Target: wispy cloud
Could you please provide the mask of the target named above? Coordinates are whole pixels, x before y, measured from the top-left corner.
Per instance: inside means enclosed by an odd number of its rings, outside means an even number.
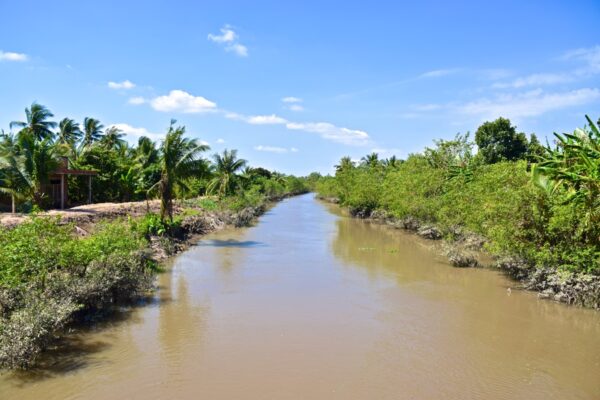
[[[296,152],[300,151],[298,149],[293,147],[289,148],[273,146],[270,146],[258,145],[253,148],[257,151],[276,153],[280,154],[292,152]]]
[[[248,56],[248,48],[239,42],[239,37],[230,25],[226,25],[220,29],[221,35],[209,34],[207,39],[215,43],[223,45],[225,50],[236,54],[241,57],[245,57]]]
[[[491,87],[500,89],[507,88],[520,88],[530,86],[537,86],[535,87],[571,82],[573,81],[573,77],[567,74],[545,73],[537,73],[515,79],[511,82],[506,83],[494,83]]]
[[[218,144],[223,144],[227,142],[223,139],[221,138],[220,138],[216,140],[217,145]]]
[[[146,101],[146,99],[142,97],[138,96],[135,96],[128,99],[128,104],[135,105],[140,105],[145,103]]]
[[[256,125],[272,125],[283,124],[287,123],[287,120],[274,114],[268,115],[259,115],[249,116],[236,113],[232,112],[226,112],[225,117],[232,120],[236,120],[245,122],[249,124]]]
[[[5,52],[0,50],[0,61],[17,62],[23,62],[28,60],[29,59],[28,55],[27,55],[23,53],[9,52]]]
[[[148,131],[146,128],[140,127],[134,127],[128,124],[124,123],[118,123],[110,126],[117,128],[128,136],[128,139],[136,140],[143,136],[147,137],[154,140],[158,140],[164,138],[164,134],[153,133]]]
[[[498,95],[493,98],[483,98],[460,105],[456,107],[458,111],[465,114],[476,115],[486,118],[495,118],[499,116],[504,116],[510,118],[529,117],[538,116],[548,112],[558,110],[590,103],[600,99],[600,90],[595,88],[583,88],[581,89],[564,92],[547,93],[540,89],[518,94],[502,94]]]
[[[570,51],[564,54],[561,58],[564,60],[574,60],[580,62],[584,64],[584,66],[575,71],[580,74],[596,74],[600,73],[600,45],[597,46],[589,48],[582,48]]]
[[[457,68],[454,68],[450,69],[444,69],[432,70],[424,73],[419,76],[421,78],[434,78],[441,77],[457,73],[461,71],[463,69]]]
[[[317,134],[325,139],[348,145],[361,146],[367,145],[369,142],[369,137],[368,133],[364,131],[335,126],[336,125],[326,122],[315,122],[304,123],[290,122],[286,124],[286,128],[292,130],[298,130]]]
[[[120,82],[116,82],[112,81],[108,82],[108,87],[112,89],[123,90],[128,90],[134,88],[136,85],[132,82],[128,80],[127,80]]]
[[[153,109],[163,112],[197,113],[203,113],[216,111],[217,104],[201,96],[194,96],[182,90],[172,90],[169,94],[157,97],[151,100],[150,104]]]
[[[298,112],[304,110],[304,108],[300,103],[304,102],[301,98],[290,96],[291,97],[286,97],[282,98],[282,102],[286,105],[283,107],[289,110]]]
[[[282,102],[287,103],[299,103],[303,101],[301,98],[290,96],[282,98]]]
[[[378,154],[378,155],[383,156],[385,157],[394,155],[399,156],[402,152],[402,150],[398,148],[384,148],[378,147],[380,148],[373,148],[371,151]]]
[[[498,82],[493,84],[491,88],[501,89],[512,88],[535,87],[555,85],[574,82],[593,75],[600,74],[600,46],[596,46],[589,48],[583,48],[569,51],[562,55],[559,60],[564,62],[569,61],[576,63],[570,70],[561,72],[545,72],[535,73],[517,78],[509,82]]]

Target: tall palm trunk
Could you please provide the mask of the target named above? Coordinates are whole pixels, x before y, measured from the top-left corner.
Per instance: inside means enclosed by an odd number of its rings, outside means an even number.
[[[12,211],[12,214],[15,214],[16,212],[16,200],[14,192],[13,194],[11,194]]]

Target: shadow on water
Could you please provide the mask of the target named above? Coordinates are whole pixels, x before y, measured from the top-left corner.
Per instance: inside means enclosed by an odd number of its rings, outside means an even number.
[[[200,242],[197,246],[202,247],[227,247],[240,248],[263,247],[267,247],[266,243],[255,241],[239,241],[232,239],[227,240],[208,240]]]

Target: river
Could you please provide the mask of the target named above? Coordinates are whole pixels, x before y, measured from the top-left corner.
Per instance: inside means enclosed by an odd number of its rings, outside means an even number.
[[[225,230],[210,235],[176,258],[158,280],[159,291],[146,304],[120,311],[110,320],[77,330],[43,358],[43,367],[27,372],[0,376],[0,399],[15,399],[351,399],[600,399],[600,313],[538,299],[534,293],[506,289],[515,284],[497,272],[483,269],[459,269],[451,267],[430,242],[404,232],[347,217],[335,206],[322,203],[309,194],[280,202],[250,228]]]

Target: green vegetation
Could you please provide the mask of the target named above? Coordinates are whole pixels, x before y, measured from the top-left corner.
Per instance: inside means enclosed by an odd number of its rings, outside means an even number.
[[[216,223],[247,224],[264,206],[265,201],[308,191],[307,180],[247,166],[247,161],[237,158],[236,149],[214,156],[214,165],[200,156],[210,148],[185,136],[185,128],[172,121],[164,139],[158,145],[146,137],[140,138],[136,147],[131,147],[123,139],[123,133],[116,127],[106,128],[95,118],[84,118],[82,129],[73,119],[65,118],[57,124],[51,121],[53,114],[44,106],[34,103],[26,112],[26,122],[12,122],[11,126],[19,131],[0,134],[0,202],[9,199],[13,214],[17,209],[38,211],[51,205],[46,189],[51,175],[59,166],[63,157],[69,158],[71,168],[98,171],[94,181],[94,201],[120,201],[161,199],[160,215],[148,211],[143,217],[100,222],[93,225],[90,233],[56,219],[32,215],[28,221],[10,229],[0,226],[0,367],[23,368],[30,366],[38,355],[69,322],[94,314],[109,312],[115,303],[131,301],[150,288],[156,268],[156,259],[164,258],[175,246],[177,240],[194,233],[203,233]],[[71,176],[68,183],[69,198],[82,203],[88,196],[87,184]]]
[[[305,191],[304,181],[260,168],[249,168],[245,160],[237,158],[237,150],[228,150],[213,156],[214,163],[200,156],[210,149],[196,140],[185,137],[185,126],[176,126],[173,120],[163,140],[159,144],[146,137],[140,137],[136,146],[131,146],[123,139],[124,135],[116,125],[106,128],[98,119],[85,117],[81,126],[73,119],[63,118],[58,124],[51,119],[55,116],[45,106],[35,103],[25,109],[26,120],[10,123],[11,132],[0,134],[0,204],[11,205],[12,211],[30,211],[34,206],[41,209],[52,208],[53,202],[49,193],[50,176],[66,156],[70,169],[96,171],[97,175],[92,178],[92,202],[120,202],[160,198],[162,202],[161,218],[173,219],[173,200],[215,194],[221,197],[238,196],[250,188],[267,196],[281,195],[289,191],[296,192]],[[68,200],[73,205],[87,203],[89,194],[87,177],[68,176]]]
[[[516,257],[531,266],[560,269],[567,271],[600,274],[600,132],[588,117],[589,127],[578,129],[572,134],[556,135],[557,140],[554,147],[540,145],[533,134],[529,142],[523,134],[519,134],[506,118],[482,124],[477,132],[474,144],[467,135],[457,135],[454,140],[440,140],[420,154],[412,154],[403,162],[379,161],[376,155],[369,155],[357,166],[346,156],[336,167],[335,176],[320,177],[314,186],[322,197],[336,198],[358,216],[367,216],[377,210],[399,219],[412,218],[437,225],[449,239],[468,231],[487,238],[486,248],[494,255]],[[480,151],[473,152],[476,143]]]

